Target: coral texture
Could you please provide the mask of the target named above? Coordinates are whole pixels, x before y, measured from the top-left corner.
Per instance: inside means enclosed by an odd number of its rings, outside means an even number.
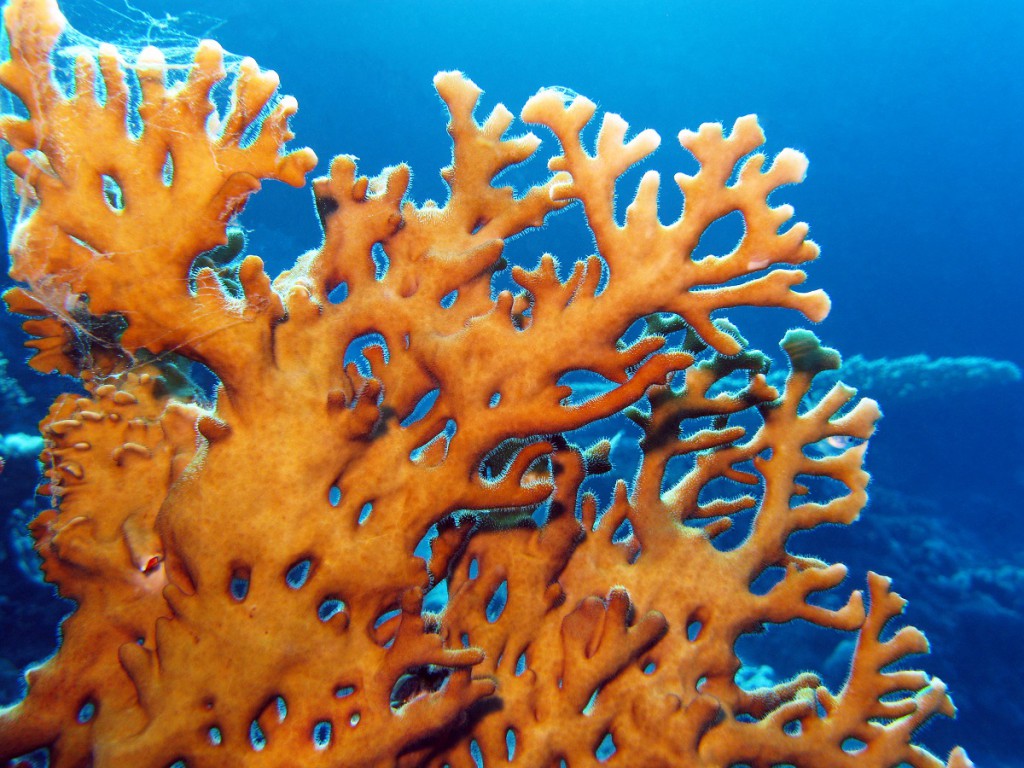
[[[658,174],[646,173],[620,224],[613,204],[620,175],[658,147],[652,130],[627,138],[626,122],[604,115],[592,154],[580,140],[597,107],[548,89],[528,100],[521,117],[552,132],[557,143],[549,180],[517,195],[493,180],[539,151],[535,135],[506,138],[513,116],[501,106],[477,122],[478,87],[458,73],[441,73],[434,82],[449,111],[454,160],[442,173],[451,193],[444,206],[408,202],[409,169],[401,164],[368,179],[343,155],[314,184],[324,243],[271,282],[260,259],[229,243],[229,224],[264,178],[300,185],[317,160],[310,150],[284,151],[294,99],[272,100],[278,79],[246,59],[238,69],[228,109],[218,114],[210,90],[226,76],[219,47],[205,41],[184,81],[171,87],[160,51],[142,50],[129,75],[112,46],[78,56],[71,88],[59,86],[51,54],[65,23],[53,0],[12,0],[4,14],[12,46],[0,82],[23,102],[27,116],[4,115],[0,133],[14,148],[7,160],[30,210],[12,236],[10,309],[27,316],[36,369],[80,376],[86,393],[61,396],[41,425],[50,508],[31,523],[46,579],[77,602],[56,655],[28,672],[25,699],[0,713],[0,759],[47,748],[53,767],[489,765],[758,766],[941,766],[912,736],[931,715],[954,711],[942,683],[899,663],[928,646],[914,628],[882,634],[904,603],[881,575],[829,608],[815,598],[841,584],[846,569],[786,549],[793,532],[855,520],[866,499],[863,457],[879,408],[838,384],[816,403],[803,402],[817,372],[838,368],[840,358],[805,331],[792,331],[782,343],[792,367],[782,392],[766,383],[766,360],[714,313],[740,304],[791,308],[819,321],[829,309],[825,293],[794,291],[818,251],[788,206],[771,207],[767,196],[804,176],[805,159],[788,149],[766,164],[755,118],[679,134],[701,169],[676,176],[686,207],[669,225],[658,220]],[[769,624],[796,620],[858,634],[846,685],[831,692],[811,673],[755,691],[738,686],[736,640]],[[550,254],[531,269],[506,265],[504,242],[571,204],[583,209],[597,252],[562,275]],[[625,410],[636,424],[643,461],[631,485],[619,480],[606,509],[586,486],[611,471],[608,440],[579,448],[567,434]],[[711,223],[738,210],[747,225],[741,242],[725,256],[698,256],[698,242]],[[191,394],[181,374],[189,361],[204,364],[219,380],[214,404]],[[815,459],[804,448],[832,436],[851,439],[847,450]],[[571,383],[584,370],[608,384],[580,402]],[[818,476],[834,480],[835,496],[812,501],[803,483]],[[440,612],[424,609],[424,595],[442,581],[449,594]],[[745,376],[739,389],[721,383],[736,371]],[[429,558],[413,554],[426,536]],[[949,765],[969,765],[958,750]]]

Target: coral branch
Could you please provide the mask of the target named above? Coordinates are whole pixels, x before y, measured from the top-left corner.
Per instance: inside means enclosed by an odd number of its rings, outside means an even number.
[[[164,57],[155,47],[142,50],[134,67],[142,94],[139,105],[131,105],[123,64],[113,46],[101,46],[96,61],[83,53],[77,61],[75,94],[63,96],[54,78],[51,53],[66,23],[52,0],[16,0],[4,10],[15,55],[0,68],[0,82],[19,97],[28,111],[27,120],[6,116],[0,124],[0,134],[14,147],[8,163],[38,207],[12,234],[12,277],[27,284],[34,297],[54,315],[70,320],[63,312],[71,301],[83,296],[92,317],[118,313],[128,322],[119,343],[129,352],[144,348],[155,354],[171,349],[201,358],[229,379],[241,350],[254,344],[281,315],[279,303],[267,303],[265,290],[233,301],[221,287],[207,280],[196,297],[188,288],[189,267],[199,254],[227,242],[226,226],[265,177],[299,185],[317,160],[310,150],[282,154],[283,144],[291,138],[286,119],[297,109],[294,99],[282,98],[265,119],[259,116],[278,84],[275,73],[261,72],[251,60],[244,61],[235,79],[231,106],[220,119],[210,98],[211,88],[226,77],[221,48],[210,40],[199,46],[184,84],[168,89]],[[134,137],[125,114],[135,108],[146,129]],[[245,148],[239,142],[242,132],[256,130],[253,140]],[[207,123],[221,119],[222,130],[211,134]],[[102,100],[95,90],[100,76],[106,97]],[[253,263],[249,273],[262,271]]]

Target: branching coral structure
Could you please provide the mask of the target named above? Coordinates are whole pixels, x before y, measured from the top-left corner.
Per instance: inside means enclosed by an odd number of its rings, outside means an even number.
[[[534,134],[507,138],[513,115],[500,105],[478,122],[479,89],[458,72],[436,76],[454,146],[444,206],[409,202],[410,169],[400,164],[368,179],[343,155],[313,184],[324,242],[271,281],[260,259],[229,246],[228,226],[265,178],[300,185],[317,160],[310,150],[285,151],[294,99],[272,101],[278,78],[245,59],[223,114],[210,97],[226,74],[217,44],[201,43],[184,81],[171,86],[160,51],[145,48],[130,68],[110,45],[78,56],[71,88],[58,84],[52,52],[66,24],[53,0],[12,0],[4,12],[11,48],[0,82],[23,102],[27,116],[3,116],[0,133],[14,148],[6,159],[31,210],[12,235],[10,309],[28,317],[34,368],[79,376],[86,393],[61,396],[42,423],[49,508],[31,524],[46,579],[76,603],[55,656],[28,671],[25,699],[0,712],[0,759],[46,749],[52,766],[297,766],[727,766],[827,768],[945,764],[912,740],[922,722],[954,710],[943,683],[903,663],[928,645],[913,628],[882,632],[904,603],[881,575],[831,608],[815,599],[843,582],[846,568],[791,551],[790,535],[826,523],[851,524],[867,500],[864,454],[879,408],[839,383],[809,408],[800,405],[818,372],[837,369],[840,358],[806,331],[791,331],[782,343],[792,368],[783,388],[767,384],[767,360],[715,313],[741,304],[793,308],[816,322],[829,310],[823,291],[795,291],[818,250],[787,206],[769,206],[768,195],[803,178],[805,159],[788,149],[767,164],[756,118],[679,134],[700,171],[674,177],[686,203],[674,222],[661,223],[657,173],[647,173],[620,221],[614,203],[620,176],[658,148],[659,136],[604,114],[591,152],[580,138],[597,113],[593,102],[545,89],[528,101],[521,118],[552,133],[558,147],[548,180],[524,192],[494,184],[497,176],[540,151]],[[830,691],[811,672],[757,691],[738,685],[737,638],[794,619],[857,635],[846,685]],[[571,204],[583,210],[597,253],[565,271],[547,254],[531,269],[506,264],[504,242]],[[608,440],[577,446],[568,433],[624,411],[639,428],[640,469],[604,506],[586,484],[611,471]],[[741,242],[725,256],[698,256],[698,242],[711,223],[738,210],[746,224]],[[186,362],[203,363],[219,380],[214,403],[192,396],[179,382]],[[849,449],[821,458],[804,449],[832,436],[851,438]],[[580,402],[571,385],[581,371],[608,384]],[[811,500],[803,483],[819,476],[834,481],[833,498]],[[424,609],[425,594],[447,587],[441,611]],[[970,765],[959,749],[947,765]]]

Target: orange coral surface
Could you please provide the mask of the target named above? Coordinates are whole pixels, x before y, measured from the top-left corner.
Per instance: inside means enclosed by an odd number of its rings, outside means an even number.
[[[53,0],[12,0],[4,12],[12,49],[0,79],[28,111],[0,119],[27,212],[12,235],[10,309],[25,316],[36,369],[80,376],[86,394],[60,397],[42,424],[51,508],[31,524],[47,580],[76,602],[55,657],[28,671],[25,700],[0,712],[0,759],[47,748],[52,766],[588,766],[726,766],[828,768],[944,764],[912,741],[915,729],[936,713],[954,713],[943,684],[898,662],[928,648],[916,629],[881,632],[904,604],[881,575],[830,607],[814,597],[841,584],[846,569],[787,549],[790,535],[826,523],[851,524],[866,502],[865,448],[880,411],[840,384],[817,403],[806,398],[815,374],[838,367],[839,357],[806,331],[790,331],[783,343],[792,370],[782,392],[765,383],[766,362],[717,311],[743,305],[789,307],[819,321],[829,310],[825,293],[794,291],[818,251],[788,207],[767,204],[773,190],[801,180],[807,161],[791,149],[766,162],[755,117],[679,134],[700,171],[676,176],[685,208],[669,225],[658,220],[658,174],[646,173],[620,222],[614,206],[619,176],[659,146],[652,130],[630,138],[620,116],[604,115],[592,154],[580,137],[597,112],[593,102],[545,89],[528,101],[521,117],[555,136],[550,179],[518,195],[493,180],[539,151],[534,134],[506,138],[513,116],[501,105],[477,122],[478,88],[458,72],[437,75],[454,149],[444,206],[408,202],[409,168],[400,164],[368,179],[343,155],[314,184],[324,243],[271,281],[259,259],[228,243],[231,221],[265,178],[300,185],[317,160],[309,149],[285,152],[295,100],[274,97],[278,78],[246,59],[236,71],[230,105],[219,113],[210,90],[227,76],[219,46],[204,41],[182,83],[169,84],[163,55],[149,47],[128,68],[112,46],[79,55],[69,92],[58,84],[51,54],[66,24]],[[833,692],[812,673],[752,691],[738,685],[737,638],[794,619],[856,635],[849,679]],[[575,203],[592,229],[597,252],[566,272],[547,254],[531,270],[505,264],[504,241]],[[619,479],[606,509],[586,487],[587,480],[615,470],[608,440],[578,447],[565,434],[624,411],[638,426],[641,465],[631,484]],[[746,223],[742,240],[728,255],[697,257],[699,239],[713,222],[738,210]],[[219,380],[215,403],[204,403],[182,375],[189,361],[205,364]],[[443,581],[450,597],[440,613],[424,609],[424,594]],[[850,446],[825,458],[804,449],[834,436]],[[806,485],[822,477],[840,490],[812,501]],[[596,373],[606,385],[585,390],[573,373]],[[433,536],[428,560],[413,554],[424,537]],[[510,276],[514,290],[496,290],[496,275]],[[742,537],[723,536],[734,524],[750,528]],[[948,765],[970,765],[958,749]]]

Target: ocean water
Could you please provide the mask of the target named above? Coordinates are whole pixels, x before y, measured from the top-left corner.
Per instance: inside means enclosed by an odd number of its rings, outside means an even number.
[[[461,69],[484,89],[483,108],[502,102],[514,112],[540,87],[560,85],[626,117],[634,131],[652,127],[662,135],[662,149],[645,167],[663,171],[662,204],[671,209],[680,202],[669,175],[695,166],[674,139],[678,130],[758,113],[771,154],[792,146],[811,158],[806,182],[777,192],[807,222],[823,256],[809,267],[811,286],[829,291],[833,313],[815,329],[826,344],[867,361],[910,359],[862,372],[862,392],[879,399],[886,416],[868,454],[872,502],[852,529],[823,531],[802,548],[850,563],[853,582],[871,567],[893,577],[896,589],[911,600],[906,619],[927,632],[934,652],[920,664],[949,684],[960,713],[955,721],[934,720],[918,737],[943,756],[955,744],[965,745],[979,766],[1023,766],[1021,686],[1024,682],[1024,387],[1016,366],[1024,366],[1020,309],[1024,286],[1019,210],[1024,194],[1024,2],[1001,0],[970,6],[945,0],[830,2],[527,0],[229,2],[225,0],[66,1],[62,8],[82,34],[123,43],[211,34],[232,53],[252,56],[281,75],[283,91],[298,97],[294,146],[313,146],[324,170],[332,154],[354,154],[366,175],[402,161],[414,167],[413,198],[443,200],[446,192],[437,172],[451,158],[444,113],[430,81],[437,70]],[[61,606],[17,568],[20,529],[31,512],[32,462],[11,460],[0,480],[4,546],[0,609],[18,618],[0,625],[0,667],[9,694],[16,669],[52,645]],[[262,256],[272,274],[320,242],[309,190],[269,183],[246,209],[247,249]],[[0,354],[32,403],[5,401],[0,454],[32,451],[11,442],[41,417],[54,393],[72,385],[28,372],[16,320],[5,315],[0,330]],[[527,235],[509,245],[511,256],[529,262],[548,249],[569,263],[592,249],[586,234],[568,224],[542,239]],[[735,318],[754,345],[778,356],[777,343],[788,326],[805,324],[791,312],[735,312]],[[779,677],[821,658],[797,649],[774,668]],[[511,183],[541,178],[545,170],[535,163]]]

